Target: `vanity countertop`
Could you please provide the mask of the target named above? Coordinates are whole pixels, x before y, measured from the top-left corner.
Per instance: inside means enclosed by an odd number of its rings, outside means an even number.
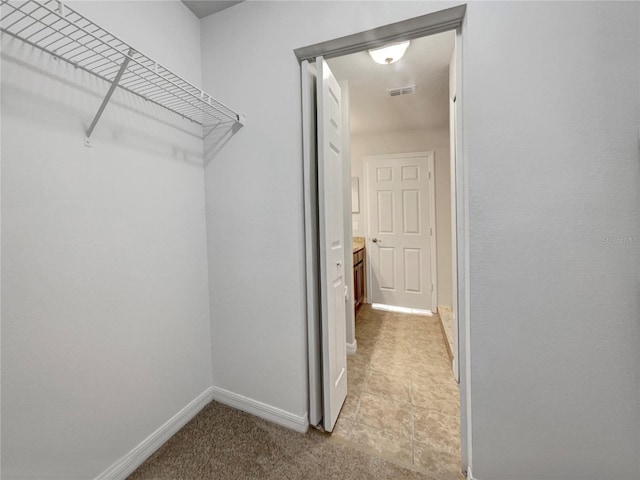
[[[365,247],[365,238],[363,237],[353,237],[353,253],[357,252]]]

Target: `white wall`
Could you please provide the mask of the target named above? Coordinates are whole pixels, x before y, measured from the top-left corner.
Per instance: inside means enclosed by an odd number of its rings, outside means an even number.
[[[638,133],[640,114],[640,3],[542,3],[473,5],[468,12],[463,58],[464,132],[469,171],[473,433],[474,475],[481,479],[526,478],[619,479],[638,478],[639,411],[639,250],[640,178]],[[606,239],[633,238],[637,243],[617,243]]]
[[[474,474],[479,480],[522,479],[624,479],[637,477],[640,427],[638,356],[640,310],[637,243],[607,243],[606,238],[639,237],[638,198],[639,39],[637,3],[473,2],[468,5],[463,54],[464,142],[469,169],[472,401]],[[206,175],[209,230],[210,271],[214,341],[214,383],[298,415],[306,411],[300,77],[293,49],[434,11],[448,5],[437,2],[245,2],[204,20],[202,33],[204,86],[248,114],[249,122],[212,161]]]
[[[83,146],[83,134],[108,88],[103,82],[16,41],[3,39],[2,51],[2,479],[42,478],[87,479],[96,477],[142,441],[211,385],[211,356],[201,135],[199,129],[167,112],[117,91],[95,131],[93,149]],[[199,21],[179,2],[91,2],[70,5],[193,81],[200,83]]]
[[[360,212],[352,214],[352,220],[358,224],[358,230],[354,230],[354,236],[367,236],[368,212],[365,194],[365,187],[364,156],[371,155],[418,152],[423,151],[434,151],[435,163],[434,171],[436,204],[437,279],[438,297],[437,304],[451,306],[452,290],[451,267],[451,215],[450,206],[451,202],[450,183],[449,148],[449,133],[447,128],[434,130],[416,130],[359,135],[353,135],[352,140],[352,176],[359,177],[360,193]]]

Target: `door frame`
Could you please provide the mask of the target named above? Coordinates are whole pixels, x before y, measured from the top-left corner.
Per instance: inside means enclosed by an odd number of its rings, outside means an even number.
[[[469,254],[469,198],[467,152],[464,131],[463,48],[466,3],[454,7],[350,35],[296,49],[294,52],[301,66],[314,60],[319,55],[326,59],[367,50],[393,42],[413,39],[452,30],[456,31],[455,51],[456,55],[456,120],[455,127],[456,137],[455,178],[456,196],[455,217],[456,246],[455,253],[457,260],[457,297],[458,351],[460,378],[461,469],[469,475],[472,468],[472,410],[470,329]],[[313,139],[315,132],[309,130],[310,119],[309,102],[303,102],[301,120],[303,155],[303,198],[305,209],[305,234],[306,261],[304,266],[306,273],[306,301],[312,305],[318,294],[318,276],[313,261],[318,241],[311,233],[314,229],[314,211],[317,211],[317,198],[314,203],[315,187],[310,182],[315,154],[308,146],[314,145]],[[308,337],[309,381],[309,395],[313,395],[316,387],[311,384],[311,370],[318,361],[318,352],[313,353],[319,318],[317,310],[308,308],[306,323]],[[302,77],[303,94],[305,81]]]
[[[369,166],[371,161],[380,160],[392,160],[408,158],[427,157],[427,162],[429,177],[428,181],[429,197],[429,226],[431,233],[429,238],[430,242],[430,260],[431,292],[431,312],[433,313],[437,307],[437,263],[436,240],[435,201],[435,177],[434,173],[435,155],[435,151],[431,151],[389,154],[369,155],[363,157],[364,176],[365,178],[363,190],[363,194],[366,200],[367,210],[366,226],[367,242],[369,242],[372,235],[369,217],[371,214],[371,206],[369,196]],[[367,278],[373,278],[372,266],[373,262],[370,261],[370,256],[371,248],[368,246],[366,250],[367,254]],[[367,282],[367,298],[372,304],[372,282]]]

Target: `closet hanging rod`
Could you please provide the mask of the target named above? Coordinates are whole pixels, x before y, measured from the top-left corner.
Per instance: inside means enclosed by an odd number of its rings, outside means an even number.
[[[244,117],[210,95],[145,55],[58,0],[29,0],[25,1],[1,0],[0,6],[3,10],[0,26],[1,31],[72,65],[90,73],[112,84],[86,135],[89,137],[116,86],[169,110],[202,126],[214,126],[224,122],[243,123]],[[11,9],[5,15],[5,9]]]

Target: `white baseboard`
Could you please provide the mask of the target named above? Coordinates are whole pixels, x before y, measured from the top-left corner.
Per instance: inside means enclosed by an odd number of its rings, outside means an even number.
[[[202,393],[176,414],[137,446],[94,479],[97,480],[123,480],[132,473],[150,456],[185,425],[207,405],[213,400],[212,391],[213,387],[210,387]]]
[[[299,416],[275,407],[229,391],[215,386],[212,386],[212,398],[219,402],[259,417],[272,422],[305,434],[309,427],[308,412],[305,412],[304,416]]]
[[[470,467],[467,470],[467,480],[478,480],[474,478]]]
[[[357,339],[354,338],[354,339],[352,343],[347,343],[346,346],[346,351],[348,355],[352,355],[356,354],[357,350]]]

